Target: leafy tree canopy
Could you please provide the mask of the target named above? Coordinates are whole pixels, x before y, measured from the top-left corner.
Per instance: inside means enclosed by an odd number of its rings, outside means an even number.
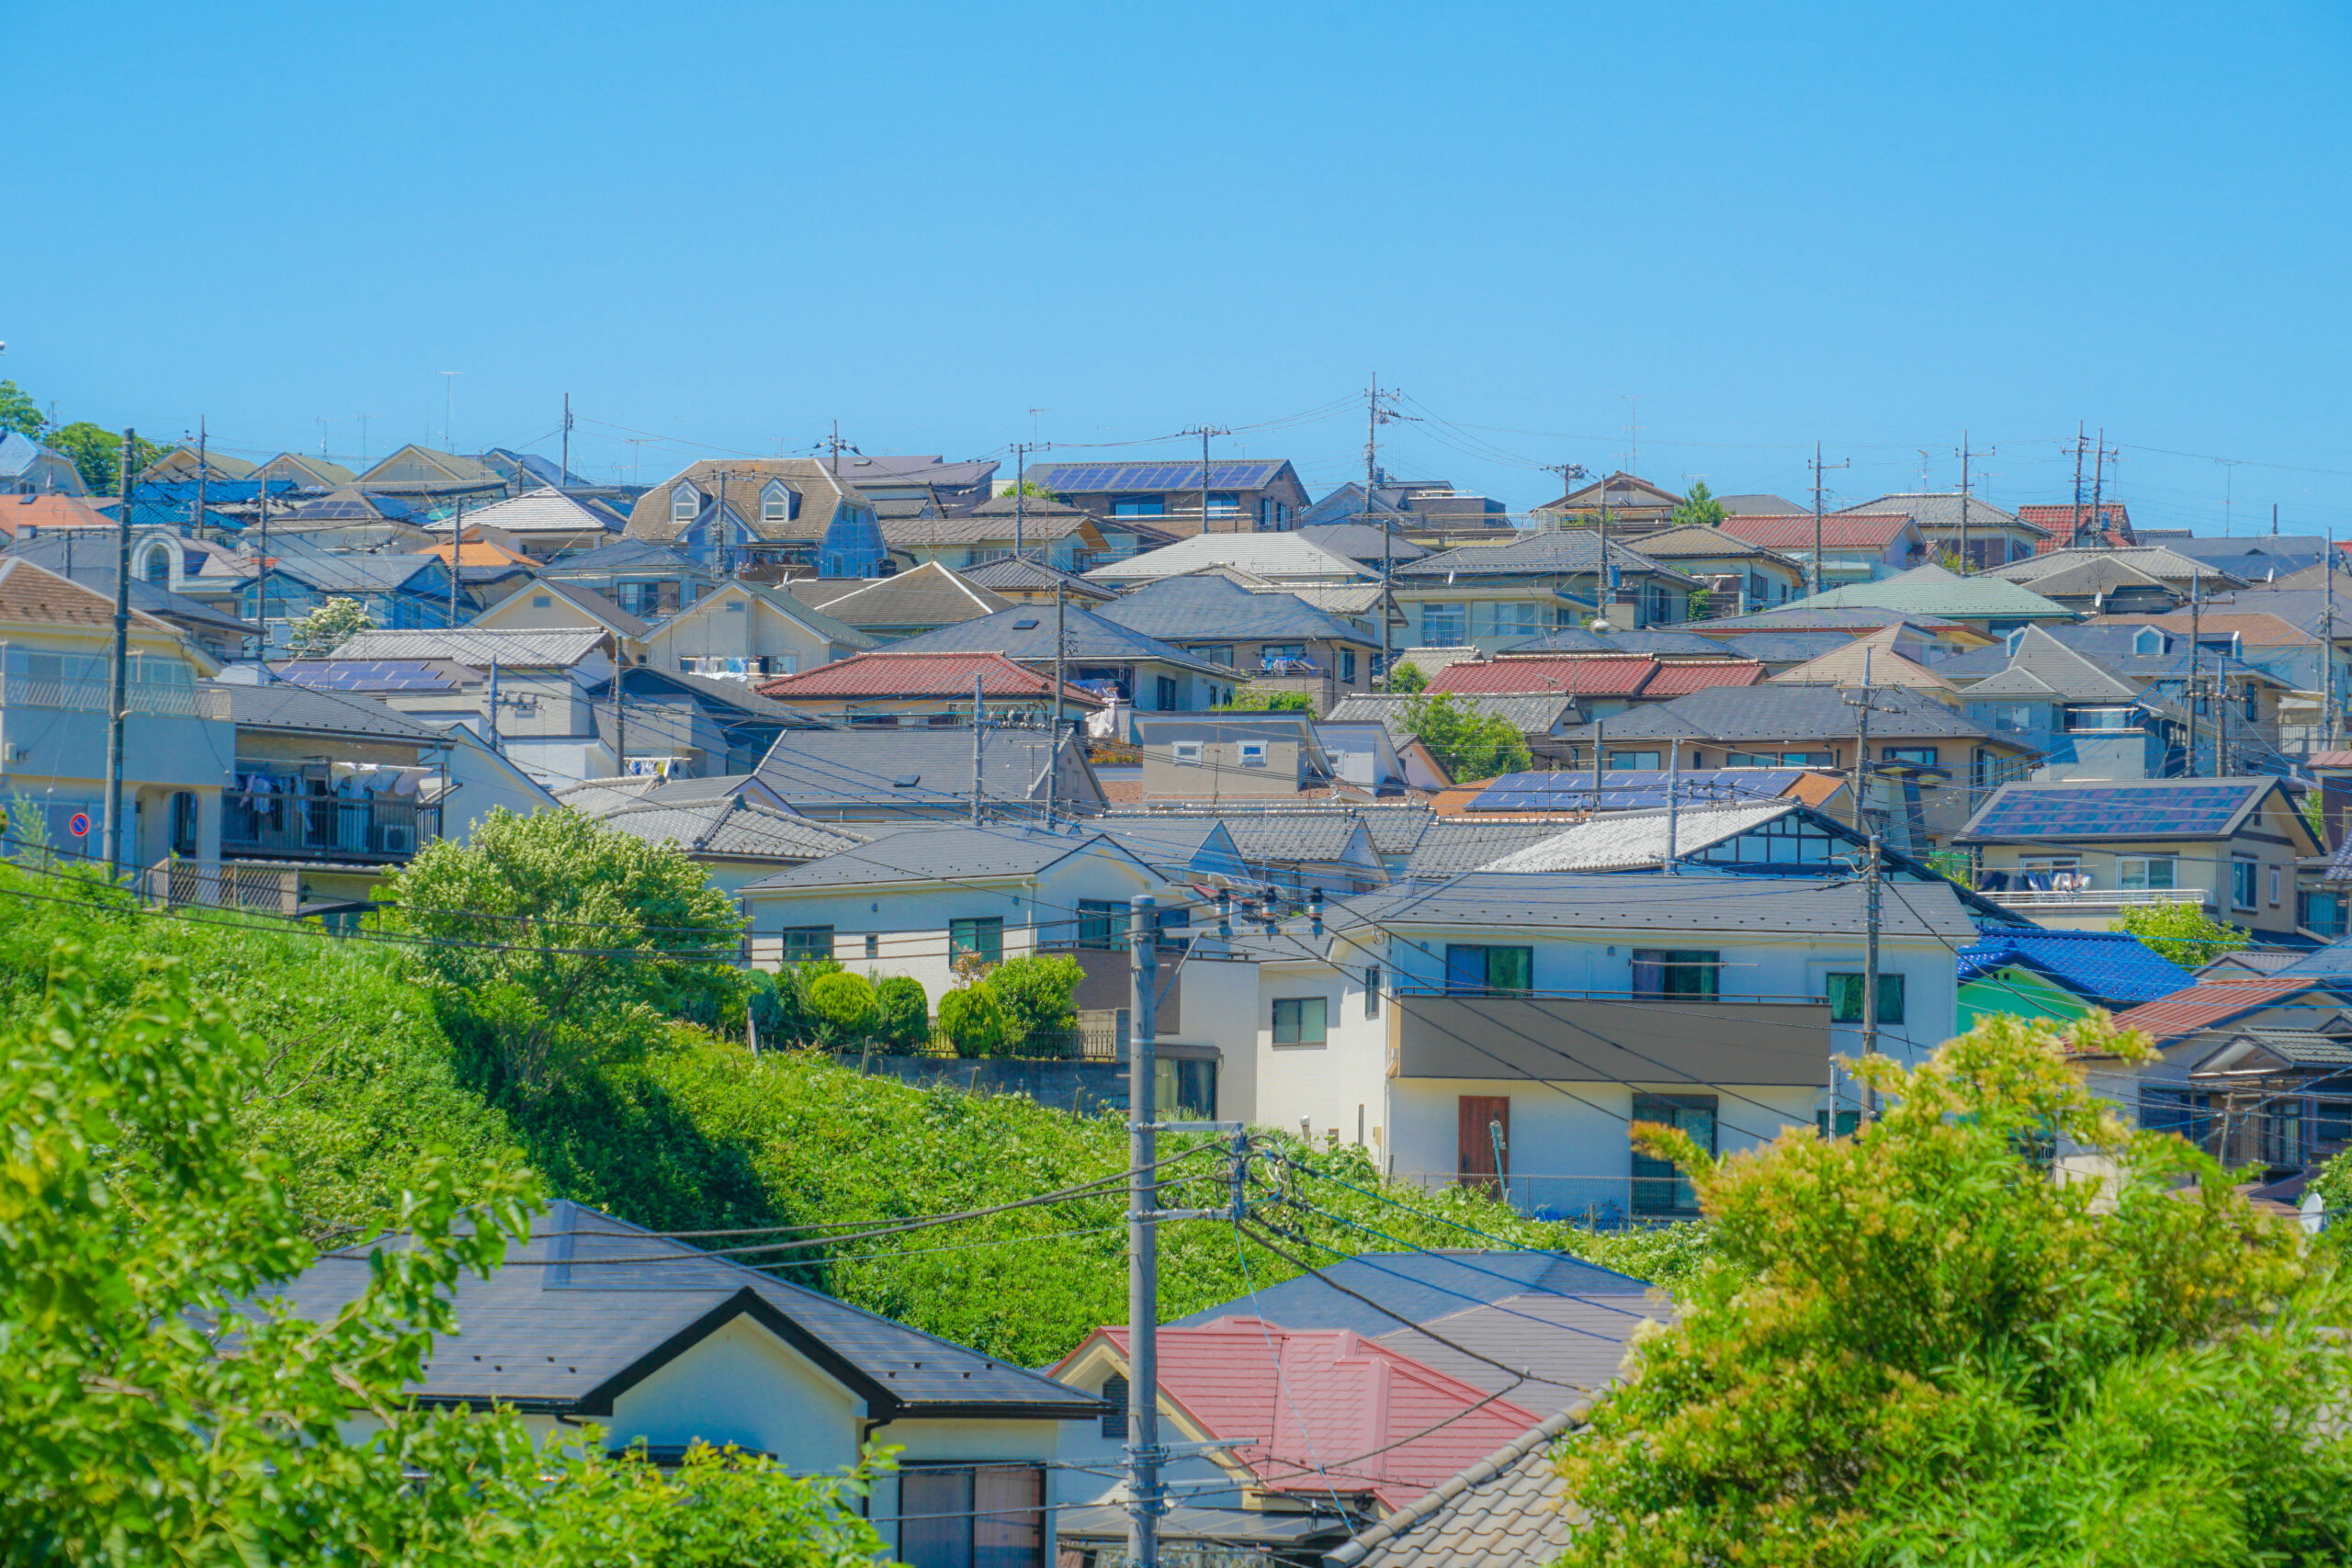
[[[2330,1247],[2306,1247],[2297,1228],[2249,1210],[2214,1161],[2178,1137],[2132,1128],[2080,1081],[2069,1047],[2151,1060],[2149,1043],[2094,1019],[2071,1029],[1997,1016],[1907,1073],[1881,1057],[1858,1067],[1889,1108],[1857,1137],[1826,1140],[1792,1131],[1765,1148],[1715,1159],[1679,1132],[1642,1128],[1636,1143],[1686,1169],[1715,1229],[1719,1263],[1685,1291],[1678,1325],[1642,1343],[1629,1382],[1597,1405],[1589,1428],[1561,1450],[1571,1503],[1587,1517],[1563,1562],[1568,1565],[1961,1563],[2117,1565],[2342,1562],[2352,1547],[2352,1444],[2338,1416],[2352,1388],[2335,1336],[2347,1294]],[[2085,1167],[2070,1175],[2049,1165],[2052,1139]]]
[[[87,490],[93,494],[119,494],[122,439],[119,433],[85,421],[65,424],[45,432],[43,441],[74,462]],[[132,457],[132,470],[135,474],[162,457],[171,449],[138,436]]]
[[[34,399],[11,380],[0,379],[0,434],[11,432],[38,439],[48,423]]]
[[[1264,712],[1312,711],[1311,700],[1306,693],[1250,689],[1237,691],[1232,701],[1216,710],[1238,712],[1250,711]]]
[[[1422,740],[1455,780],[1483,779],[1532,767],[1532,754],[1521,731],[1503,716],[1458,704],[1451,693],[1418,693],[1405,705],[1400,721],[1406,730]]]
[[[1399,694],[1419,693],[1428,685],[1428,677],[1418,666],[1406,660],[1396,665],[1388,673],[1387,691]]]
[[[2248,931],[2208,917],[2199,906],[2186,902],[2135,906],[2126,910],[2109,929],[2133,935],[2153,951],[2185,968],[2193,969],[2226,954],[2248,947],[2251,938]]]
[[[1726,512],[1722,503],[1714,499],[1704,480],[1696,480],[1685,496],[1669,513],[1669,523],[1679,526],[1716,526],[1725,519]]]
[[[288,629],[288,650],[294,657],[324,658],[361,632],[375,629],[375,624],[358,601],[336,595],[292,623]]]

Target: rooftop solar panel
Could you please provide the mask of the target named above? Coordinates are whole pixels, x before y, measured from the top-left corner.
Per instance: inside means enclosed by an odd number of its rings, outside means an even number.
[[[1996,837],[2056,838],[2198,836],[2219,833],[2262,784],[2219,783],[2172,787],[2133,786],[2076,790],[2012,790],[1995,801],[1973,830],[1978,834]]]

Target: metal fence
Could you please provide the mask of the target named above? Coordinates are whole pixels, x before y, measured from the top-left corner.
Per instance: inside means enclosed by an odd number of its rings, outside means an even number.
[[[221,840],[225,852],[257,852],[305,859],[404,859],[440,835],[441,807],[394,795],[313,796],[283,792],[224,794]]]

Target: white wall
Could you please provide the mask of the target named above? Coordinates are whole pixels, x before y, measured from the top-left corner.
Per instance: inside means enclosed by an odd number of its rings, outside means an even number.
[[[641,1438],[652,1446],[681,1445],[695,1440],[774,1453],[785,1468],[800,1472],[829,1472],[856,1461],[862,1402],[756,1321],[741,1315],[711,1334],[616,1398],[606,1426],[616,1447]]]

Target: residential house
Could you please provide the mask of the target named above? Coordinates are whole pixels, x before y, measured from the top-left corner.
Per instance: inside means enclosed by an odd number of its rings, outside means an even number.
[[[318,552],[348,551],[413,553],[435,543],[435,536],[426,526],[435,514],[432,503],[389,493],[377,494],[354,487],[286,502],[268,494],[257,494],[240,531],[256,551],[266,537],[273,554],[307,545]]]
[[[2331,539],[2322,535],[2250,535],[2212,536],[2184,534],[2165,536],[2163,542],[2170,548],[2200,560],[2249,584],[2265,585],[2301,573],[2329,558]]]
[[[26,491],[0,498],[0,532],[15,541],[62,532],[113,532],[118,525],[116,520],[82,497],[66,493]]]
[[[1453,662],[1430,677],[1425,691],[1433,694],[1492,696],[1564,695],[1575,698],[1582,719],[1604,718],[1640,703],[1666,702],[1703,688],[1751,686],[1764,677],[1761,664],[1724,657],[1664,660],[1641,654],[1621,655],[1611,652],[1561,656],[1528,656],[1515,652],[1509,657]]]
[[[641,1443],[651,1457],[671,1461],[695,1443],[770,1456],[787,1472],[827,1475],[854,1464],[870,1444],[902,1450],[896,1469],[877,1480],[865,1506],[893,1560],[918,1568],[1047,1561],[1056,1526],[1047,1490],[1064,1431],[1100,1420],[1102,1403],[1065,1384],[847,1304],[814,1290],[570,1201],[555,1201],[532,1219],[529,1242],[508,1248],[506,1266],[484,1278],[467,1274],[453,1289],[458,1332],[436,1337],[412,1393],[425,1407],[461,1412],[498,1405],[514,1409],[536,1437],[549,1441],[593,1422],[616,1449]],[[375,1278],[370,1255],[349,1248],[324,1255],[274,1296],[296,1315],[324,1323],[356,1301]]]
[[[0,807],[8,810],[10,840],[74,859],[108,859],[105,829],[114,597],[14,556],[0,556]],[[236,748],[225,695],[200,679],[220,666],[176,626],[134,607],[126,636],[123,817],[119,826],[119,862],[128,868],[150,867],[169,858],[216,865],[221,851],[221,798]]]
[[[958,574],[970,586],[988,590],[1014,604],[1054,604],[1057,594],[1066,602],[1094,607],[1118,597],[1116,591],[1070,571],[1065,571],[1027,556],[1006,556],[965,569]]]
[[[1197,1325],[1160,1327],[1157,1336],[1156,1406],[1169,1439],[1182,1445],[1164,1478],[1181,1502],[1169,1551],[1190,1561],[1205,1547],[1220,1561],[1247,1552],[1253,1561],[1295,1562],[1408,1505],[1477,1456],[1538,1425],[1541,1417],[1508,1398],[1418,1359],[1411,1348],[1393,1347],[1367,1331],[1301,1328],[1251,1315],[1228,1315]],[[1063,1477],[1069,1506],[1060,1518],[1062,1561],[1077,1564],[1095,1551],[1110,1556],[1122,1545],[1120,1490],[1100,1472],[1115,1473],[1126,1436],[1124,1412],[1104,1417],[1072,1450],[1086,1470]],[[1050,1371],[1106,1405],[1127,1395],[1131,1369],[1125,1326],[1099,1327]]]
[[[284,649],[291,624],[335,598],[355,601],[377,626],[401,630],[454,626],[466,620],[474,607],[452,591],[454,581],[448,566],[434,558],[412,555],[351,555],[292,550],[270,556],[241,590],[237,610],[242,618],[261,627],[269,649]]]
[[[523,591],[511,593],[473,617],[470,625],[485,630],[550,630],[595,629],[610,637],[619,660],[629,665],[647,661],[651,627],[648,623],[593,589],[569,582],[545,580],[529,582]]]
[[[193,444],[182,444],[163,454],[134,478],[136,483],[195,479],[200,471],[209,478],[234,479],[252,479],[259,467],[252,461],[210,449],[200,449]]]
[[[1689,598],[1702,587],[1697,579],[1610,541],[1606,586],[1600,582],[1601,545],[1595,530],[1570,528],[1530,534],[1504,544],[1464,546],[1395,568],[1391,586],[1406,627],[1404,642],[1432,647],[1473,647],[1487,654],[1595,616],[1606,599],[1610,626],[1640,628],[1687,620]]]
[[[1583,721],[1577,696],[1556,692],[1524,694],[1455,694],[1455,709],[1474,715],[1500,714],[1521,735],[1538,760],[1565,758],[1568,751],[1562,739],[1569,728]],[[1413,694],[1380,693],[1348,696],[1327,716],[1332,725],[1351,725],[1366,721],[1380,722],[1396,746],[1403,748],[1417,739],[1404,728],[1404,715],[1415,699]]]
[[[1425,1562],[1477,1561],[1486,1568],[1547,1568],[1564,1556],[1570,1543],[1568,1484],[1554,1450],[1589,1419],[1589,1407],[1581,1401],[1534,1427],[1386,1518],[1369,1525],[1323,1559],[1332,1568],[1399,1568]]]
[[[1112,520],[1136,519],[1182,537],[1210,532],[1280,532],[1288,530],[1310,501],[1290,462],[1277,459],[1237,459],[1199,463],[1157,461],[1135,463],[1102,462],[1032,464],[1022,478],[1064,502]]]
[[[2277,677],[2277,687],[2247,685],[2227,713],[2233,725],[2245,725],[2284,751],[2299,754],[2318,750],[2325,743],[2324,709],[2319,705],[2324,683],[2333,679],[2339,705],[2348,686],[2346,647],[2352,645],[2352,629],[2331,645],[2321,628],[2308,629],[2264,607],[2265,594],[2249,591],[2226,608],[2206,605],[2200,611],[2175,610],[2162,615],[2113,614],[2090,624],[2100,626],[2157,626],[2185,641],[2194,632],[2199,648]],[[2299,694],[2310,694],[2291,728],[2283,723],[2285,706]]]
[[[1686,498],[1634,475],[1620,470],[1566,491],[1563,495],[1535,510],[1547,523],[1555,519],[1566,525],[1584,525],[1606,518],[1610,525],[1645,531],[1671,526],[1673,512]]]
[[[1646,704],[1569,732],[1572,768],[1589,768],[1597,748],[1611,769],[1657,769],[1679,761],[1686,767],[1817,767],[1852,773],[1859,713],[1847,688],[1768,683],[1749,687],[1713,687],[1663,703]],[[1914,853],[1938,848],[1966,824],[1987,778],[2033,752],[2019,739],[1989,731],[1932,698],[1900,687],[1871,693],[1866,761],[1874,776],[1893,771],[1892,801],[1875,791],[1863,807],[1897,843],[1907,834]]]
[[[1987,1017],[2001,1015],[2070,1023],[2098,1008],[2116,1012],[2176,993],[2194,982],[2189,973],[2128,933],[2104,931],[2041,929],[1984,922],[1981,940],[1961,950],[1958,1030],[1964,1033]]]
[[[1316,716],[1328,714],[1339,700],[1370,690],[1378,639],[1351,624],[1283,592],[1254,592],[1213,571],[1159,578],[1097,609],[1101,616],[1240,673],[1253,691],[1306,694]]]
[[[1406,884],[1334,906],[1320,936],[1294,923],[1252,944],[1260,958],[1259,1074],[1251,1121],[1360,1134],[1374,1162],[1394,1179],[1430,1187],[1474,1183],[1502,1195],[1523,1213],[1616,1221],[1690,1216],[1696,1203],[1681,1173],[1631,1148],[1625,1128],[1637,1120],[1681,1127],[1713,1153],[1749,1147],[1857,1108],[1850,1087],[1830,1098],[1832,1058],[1858,1056],[1867,894],[1855,878],[1626,874],[1544,875],[1474,873],[1436,884]],[[1942,881],[1911,883],[1882,904],[1879,1048],[1901,1063],[1917,1062],[1953,1032],[1956,983],[1951,951],[1978,934],[1956,889]]]
[[[2132,528],[2124,502],[2101,502],[2097,508],[2078,502],[2072,504],[2022,505],[2015,509],[2018,521],[2041,530],[2045,536],[2034,542],[2037,552],[2100,547],[2133,547],[2142,542]]]
[[[2183,710],[2035,626],[2012,634],[2000,647],[1938,665],[1935,671],[1953,683],[1968,717],[2000,735],[2012,736],[2042,755],[2033,777],[2046,780],[2161,778],[2178,773],[2184,754]]]
[[[1912,518],[1933,557],[1962,561],[1972,571],[1996,570],[2006,563],[2029,558],[2038,550],[2055,542],[2049,528],[1964,492],[1897,492],[1839,509],[1837,515],[1898,515]],[[1783,507],[1784,513],[1795,513],[1801,508]]]
[[[729,574],[744,573],[775,582],[793,569],[835,578],[879,577],[888,570],[888,553],[872,504],[851,484],[831,475],[821,461],[811,458],[700,460],[638,498],[628,516],[627,536],[666,546]]]
[[[781,590],[742,579],[726,579],[652,626],[647,638],[649,661],[659,667],[712,678],[752,682],[798,672],[876,646],[875,638]]]
[[[743,680],[703,676],[646,665],[631,665],[617,676],[627,711],[616,718],[612,680],[593,681],[585,689],[598,736],[626,774],[650,773],[665,778],[696,778],[748,774],[786,730],[823,728],[823,721],[758,694]]]
[[[1367,505],[1364,486],[1357,480],[1340,484],[1299,515],[1298,529],[1324,531],[1346,527],[1351,546],[1345,552],[1377,567],[1385,551],[1395,558],[1414,558],[1428,548],[1472,542],[1513,529],[1518,522],[1498,500],[1459,490],[1447,480],[1397,480],[1384,476],[1374,484]]]
[[[1149,715],[1135,719],[1135,732],[1140,754],[1139,799],[1208,802],[1227,798],[1295,797],[1304,792],[1329,789],[1336,776],[1332,762],[1320,748],[1312,715],[1297,713],[1249,713],[1205,716]]]
[[[1012,601],[982,589],[974,588],[950,569],[932,561],[885,578],[802,578],[786,582],[783,590],[798,601],[886,644],[1012,608]]]
[[[1142,810],[1123,807],[1092,825],[1114,833],[1127,822],[1143,821],[1160,826],[1187,818],[1221,822],[1256,883],[1282,891],[1293,903],[1303,902],[1316,889],[1334,897],[1378,886],[1386,880],[1385,871],[1363,815],[1348,807],[1280,805],[1236,805],[1210,812],[1157,807]]]
[[[598,708],[609,706],[607,683],[614,671],[611,637],[598,629],[488,630],[460,629],[390,629],[364,631],[338,648],[330,658],[288,661],[273,667],[278,678],[300,685],[373,695],[402,713],[436,727],[460,723],[542,784],[566,784],[618,773],[610,736],[600,733]]]
[[[1358,520],[1300,525],[1295,532],[1300,537],[1335,554],[1352,559],[1373,574],[1383,570],[1383,562],[1400,563],[1422,558],[1432,553],[1431,548],[1409,539],[1394,523],[1385,530],[1375,522]]]
[[[976,739],[969,726],[958,729],[866,728],[795,730],[782,734],[754,772],[791,809],[823,821],[899,823],[965,819],[973,813],[976,784],[982,817],[993,820],[1034,821],[1051,816],[1091,816],[1103,808],[1103,792],[1080,747],[1056,744],[1044,728],[983,728]]]
[[[2076,1052],[2075,1065],[2089,1084],[2147,1129],[2171,1132],[2200,1145],[2228,1166],[2256,1166],[2257,1175],[2316,1164],[2346,1142],[2347,1093],[2340,1088],[2319,1106],[2303,1097],[2340,1075],[2352,1056],[2352,994],[2334,948],[2324,948],[2272,976],[2201,976],[2194,985],[2116,1014],[2116,1025],[2146,1035],[2157,1048],[2157,1060],[2141,1062]]]
[[[862,839],[811,821],[774,803],[769,791],[746,775],[666,780],[642,775],[591,781],[554,792],[559,803],[647,842],[671,844],[707,871],[713,885],[730,895],[779,871],[858,845]]]
[[[1804,662],[1768,675],[1768,679],[1780,683],[1857,686],[1898,686],[1916,691],[1955,707],[1960,705],[1958,688],[1934,670],[1900,651],[1905,641],[1905,627],[1891,626],[1844,644]],[[1738,645],[1745,650],[1746,638]]]
[[[1820,587],[1825,591],[1895,577],[1916,568],[1928,559],[1929,548],[1917,523],[1906,513],[1891,515],[1831,513],[1817,519],[1811,512],[1775,515],[1751,513],[1728,515],[1715,526],[1724,534],[1796,562],[1804,569],[1810,587],[1818,537]]]
[[[1453,782],[1446,768],[1424,740],[1408,734],[1400,737],[1378,718],[1345,722],[1328,717],[1314,726],[1315,740],[1329,761],[1335,784],[1376,796],[1415,792],[1429,793],[1450,786]],[[1374,833],[1375,848],[1386,852]]]
[[[2109,584],[2092,613],[2150,610],[2159,614],[2188,600],[2200,587],[2208,595],[2247,586],[2243,581],[2167,546],[2151,545],[2125,548],[2099,547],[2049,550],[1993,570],[1993,575],[2030,587],[2046,597],[2072,601],[2091,599],[2103,583]]]
[[[763,697],[813,718],[857,728],[931,728],[969,729],[976,686],[989,725],[1053,729],[1056,703],[1052,679],[992,651],[924,654],[888,649],[860,652],[800,673],[767,681],[756,687]],[[1102,708],[1105,700],[1094,693],[1065,682],[1060,697],[1064,731],[1081,726],[1086,716]]]
[[[925,633],[895,645],[902,652],[996,651],[1044,674],[1060,669],[1062,678],[1142,712],[1196,712],[1230,704],[1242,678],[1237,670],[1199,657],[1079,606],[1065,604],[1058,613],[1049,605],[1021,605]]]
[[[833,476],[876,502],[921,498],[934,502],[946,510],[964,510],[988,500],[999,465],[993,458],[950,462],[939,455],[870,455],[836,452],[826,462]]]
[[[11,431],[0,434],[0,495],[47,493],[79,498],[88,493],[76,464],[62,453],[20,433]]]
[[[2280,779],[2242,778],[2145,779],[2118,784],[2075,781],[2013,783],[2001,786],[1952,840],[1972,852],[1977,865],[1976,885],[1990,899],[2041,922],[2064,929],[2103,929],[2128,908],[2154,904],[2191,904],[2267,942],[2298,941],[2297,861],[2321,852],[2319,843]]]
[[[1638,540],[1639,554],[1693,576],[1703,587],[1706,615],[1743,615],[1763,610],[1804,597],[1807,584],[1805,563],[1712,526],[1690,525],[1642,534]]]
[[[1353,559],[1296,535],[1220,534],[1194,536],[1152,550],[1094,568],[1086,573],[1090,580],[1125,592],[1158,580],[1217,569],[1238,570],[1273,586],[1286,589],[1303,585],[1348,586],[1370,582],[1375,574]]]
[[[429,504],[452,503],[458,500],[487,500],[513,493],[509,476],[481,457],[444,452],[417,444],[406,444],[362,472],[355,482],[361,491],[403,497]]]
[[[2077,618],[2075,611],[1996,576],[1963,577],[1930,563],[1886,579],[1830,590],[1804,601],[1799,608],[1829,609],[1863,607],[1898,612],[1913,619],[1951,623],[1971,626],[1990,636],[2000,636],[2024,626],[2041,623],[2070,623]]]
[[[281,453],[254,468],[246,477],[264,485],[284,482],[300,491],[329,491],[354,485],[357,480],[354,470],[322,457],[288,452]]]
[[[1727,798],[1702,784],[1684,795],[1677,780],[1677,804],[1604,812],[1575,825],[1559,826],[1553,836],[1499,855],[1477,869],[1516,874],[1572,874],[1657,871],[1687,866],[1714,873],[1832,877],[1846,874],[1867,848],[1868,835],[1792,797]],[[1882,846],[1883,863],[1895,879],[1940,884],[1947,879],[1911,857]],[[1976,912],[1996,922],[2016,919],[1994,904],[1981,904]]]
[[[1668,806],[1670,789],[1682,802],[1770,800],[1786,796],[1826,814],[1841,812],[1850,820],[1849,776],[1822,767],[1736,764],[1717,769],[1604,768],[1598,775],[1589,767],[1505,774],[1442,792],[1431,803],[1441,824],[1457,818],[1464,821],[1580,822],[1599,814],[1655,809]],[[1477,869],[1496,857],[1491,857],[1456,869]],[[1527,840],[1513,840],[1506,848],[1521,848]]]
[[[554,488],[539,488],[476,507],[461,505],[431,527],[447,537],[464,528],[467,536],[489,539],[544,561],[582,555],[618,542],[624,524],[621,515],[601,503],[582,500]]]
[[[1029,556],[1060,570],[1078,573],[1110,560],[1115,553],[1093,515],[1045,496],[1000,496],[963,511],[881,519],[882,533],[894,556],[910,565],[930,562],[962,570],[1009,557]]]
[[[243,578],[220,569],[237,558],[220,547],[178,536],[165,529],[148,529],[133,533],[131,606],[175,626],[220,663],[242,658],[257,628],[235,617],[236,587]],[[115,538],[75,530],[17,538],[8,548],[7,556],[31,562],[112,599],[118,571],[119,547]]]
[[[673,549],[641,540],[624,538],[579,554],[570,555],[538,568],[537,575],[543,580],[592,589],[648,623],[660,621],[691,605],[723,581],[721,575],[706,563],[696,562]]]
[[[1926,615],[1868,606],[1838,608],[1815,607],[1815,601],[1804,601],[1757,615],[1701,622],[1689,628],[1729,648],[1744,649],[1749,637],[1819,638],[1834,633],[1854,638],[1891,627],[1904,628],[1896,651],[1924,662],[1987,647],[2000,638],[1965,626]],[[1815,640],[1805,657],[1815,657],[1831,646]]]

